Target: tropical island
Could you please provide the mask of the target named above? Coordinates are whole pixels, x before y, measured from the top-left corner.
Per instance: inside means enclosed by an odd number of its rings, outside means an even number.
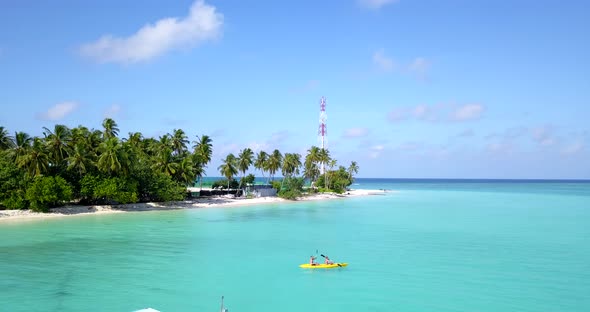
[[[206,135],[197,136],[192,142],[182,129],[174,129],[171,134],[165,134],[157,138],[146,138],[139,132],[132,132],[123,138],[119,137],[119,126],[112,118],[105,118],[102,124],[103,130],[98,130],[80,126],[71,129],[64,125],[58,124],[51,129],[43,127],[43,137],[32,137],[24,132],[16,132],[12,137],[4,127],[0,127],[0,210],[29,210],[35,212],[48,212],[53,208],[64,206],[82,206],[119,205],[143,203],[173,203],[189,200],[193,203],[202,203],[202,192],[190,192],[196,188],[202,190],[205,170],[211,161],[213,150],[212,139]],[[318,194],[341,194],[347,191],[360,167],[353,161],[348,167],[338,166],[327,149],[311,146],[304,158],[298,153],[282,153],[276,149],[270,153],[259,151],[255,154],[251,148],[243,148],[237,156],[231,153],[226,156],[218,169],[224,179],[214,182],[210,187],[222,190],[231,197],[252,198],[252,194],[245,190],[255,182],[254,174],[245,175],[252,168],[260,171],[266,186],[275,190],[279,198],[289,200],[305,199]],[[282,173],[282,178],[274,179],[278,172]]]

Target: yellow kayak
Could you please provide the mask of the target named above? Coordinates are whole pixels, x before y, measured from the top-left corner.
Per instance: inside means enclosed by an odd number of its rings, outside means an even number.
[[[304,264],[302,264],[298,267],[303,268],[316,269],[323,268],[327,269],[332,268],[344,267],[348,265],[348,263],[341,263],[325,264],[321,264],[311,265],[308,263]]]

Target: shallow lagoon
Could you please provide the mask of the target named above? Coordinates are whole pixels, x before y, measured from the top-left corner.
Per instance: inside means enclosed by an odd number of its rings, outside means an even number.
[[[399,190],[381,196],[229,208],[220,208],[83,216],[0,223],[0,299],[3,311],[127,311],[150,307],[163,311],[217,311],[221,294],[231,311],[590,311],[590,183],[517,183],[497,181],[438,181],[358,180],[357,188],[381,188]],[[347,268],[327,270],[306,270],[298,268],[316,251],[350,264]]]

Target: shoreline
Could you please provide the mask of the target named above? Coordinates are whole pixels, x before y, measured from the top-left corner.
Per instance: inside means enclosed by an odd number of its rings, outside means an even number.
[[[6,221],[53,218],[60,217],[65,217],[79,215],[88,215],[122,213],[132,212],[155,211],[225,207],[234,207],[286,202],[311,201],[338,199],[361,196],[382,195],[392,191],[384,190],[350,190],[343,194],[327,193],[310,195],[299,198],[295,201],[288,200],[278,197],[238,198],[223,196],[200,198],[190,200],[160,203],[155,203],[151,202],[115,205],[72,205],[50,209],[48,213],[35,212],[28,210],[0,210],[0,223]]]

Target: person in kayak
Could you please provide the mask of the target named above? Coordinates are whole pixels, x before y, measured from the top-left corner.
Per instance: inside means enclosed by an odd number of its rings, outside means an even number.
[[[331,259],[330,260],[328,256],[325,256],[325,264],[329,265],[330,264],[334,264],[334,263]]]
[[[319,265],[315,262],[316,256],[315,258],[312,254],[312,256],[310,256],[310,265],[312,266]]]

